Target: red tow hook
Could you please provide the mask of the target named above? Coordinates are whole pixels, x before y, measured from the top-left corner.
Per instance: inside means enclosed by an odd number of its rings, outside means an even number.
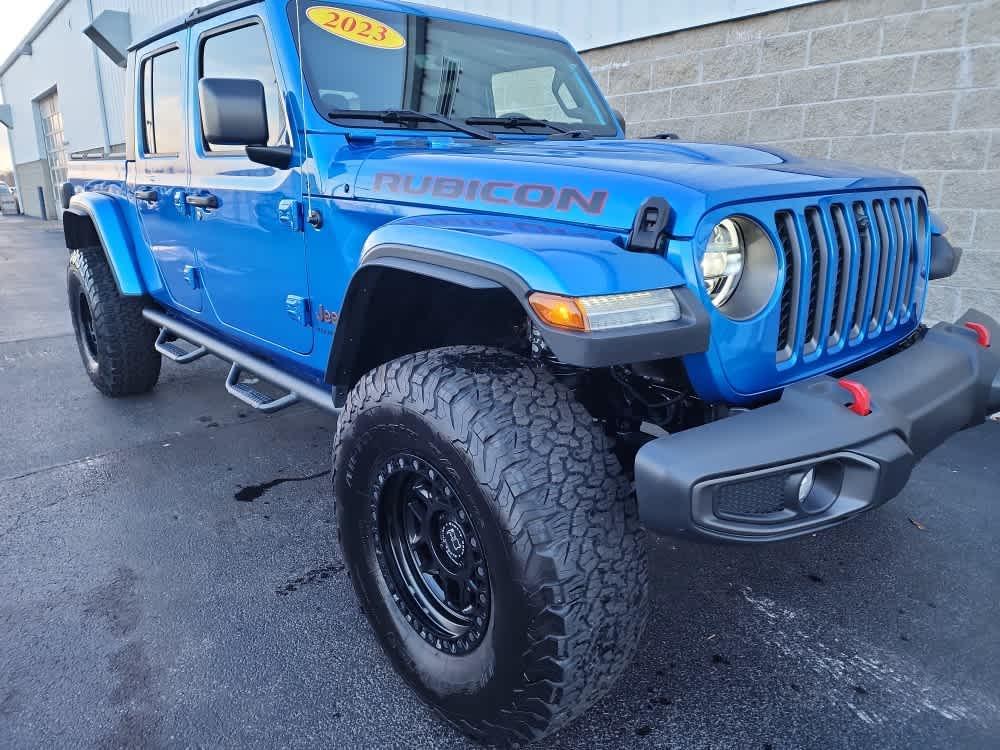
[[[860,416],[868,416],[872,414],[871,403],[871,396],[867,387],[858,382],[847,379],[841,379],[837,383],[852,395],[853,401],[848,407],[856,414]]]
[[[991,334],[988,328],[980,323],[967,322],[965,327],[977,334],[978,344],[984,348],[991,348]]]

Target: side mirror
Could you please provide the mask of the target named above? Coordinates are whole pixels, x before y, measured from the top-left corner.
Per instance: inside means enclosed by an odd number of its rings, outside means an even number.
[[[627,130],[627,125],[625,117],[618,109],[612,109],[613,113],[623,133],[626,134]]]
[[[215,78],[204,78],[199,81],[198,88],[204,138],[211,143],[221,145],[265,146],[268,141],[268,126],[264,86],[259,80]]]

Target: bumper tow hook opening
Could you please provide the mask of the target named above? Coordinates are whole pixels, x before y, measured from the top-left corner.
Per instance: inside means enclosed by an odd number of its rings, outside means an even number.
[[[837,382],[841,387],[849,392],[853,398],[853,402],[847,406],[853,412],[861,416],[868,416],[872,414],[870,393],[866,387],[858,382],[846,379],[842,379]]]
[[[966,328],[976,333],[979,345],[985,348],[991,348],[991,334],[989,329],[980,323],[969,322],[964,324]]]

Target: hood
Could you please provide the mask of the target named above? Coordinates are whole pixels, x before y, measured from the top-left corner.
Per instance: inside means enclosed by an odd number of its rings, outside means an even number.
[[[803,159],[779,150],[762,147],[646,140],[528,141],[487,142],[435,137],[378,142],[370,147],[357,174],[354,189],[355,197],[451,211],[476,211],[576,223],[617,231],[629,231],[640,204],[653,195],[665,198],[673,209],[668,231],[674,237],[690,237],[705,211],[731,203],[874,188],[920,187],[915,180],[896,172],[829,161]]]

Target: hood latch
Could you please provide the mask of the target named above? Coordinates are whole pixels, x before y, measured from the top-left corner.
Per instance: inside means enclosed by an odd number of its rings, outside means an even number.
[[[667,238],[667,226],[671,212],[670,204],[663,198],[659,197],[651,197],[646,199],[636,214],[626,247],[630,251],[662,254],[666,251]]]

